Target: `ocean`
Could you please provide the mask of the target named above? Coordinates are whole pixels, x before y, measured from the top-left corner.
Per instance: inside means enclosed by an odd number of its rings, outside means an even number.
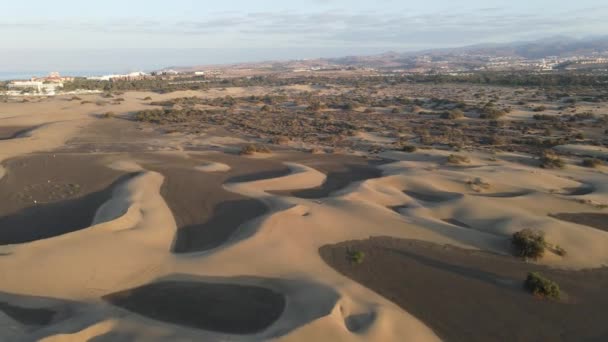
[[[52,70],[50,71],[37,71],[15,72],[8,72],[0,71],[0,81],[13,80],[28,80],[33,77],[41,77],[48,76],[52,72],[57,70]],[[78,77],[95,76],[106,75],[116,73],[118,73],[115,71],[59,71],[61,76],[71,76]]]

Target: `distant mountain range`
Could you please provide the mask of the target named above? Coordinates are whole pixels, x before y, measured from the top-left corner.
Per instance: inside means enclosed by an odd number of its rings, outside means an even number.
[[[576,39],[569,37],[557,36],[534,41],[516,42],[501,44],[482,44],[452,49],[447,49],[431,50],[426,52],[433,54],[457,53],[478,54],[492,56],[510,56],[521,57],[531,59],[537,59],[552,56],[566,57],[576,55],[589,55],[595,52],[603,52],[608,51],[608,36],[593,37],[582,39]]]
[[[606,53],[608,49],[608,36],[589,37],[582,39],[560,36],[556,36],[539,40],[498,44],[481,44],[455,48],[436,49],[411,52],[387,52],[379,55],[363,56],[349,56],[337,58],[326,58],[306,60],[278,61],[255,62],[234,64],[229,67],[239,68],[268,69],[276,70],[315,67],[325,67],[338,65],[342,67],[367,67],[383,69],[415,68],[421,65],[415,60],[421,56],[428,56],[433,60],[445,60],[463,65],[471,66],[483,64],[483,61],[475,56],[498,57],[519,57],[529,59],[539,59],[551,56],[566,57],[583,55],[587,56],[597,53]],[[200,70],[211,67],[224,68],[228,66],[208,66],[173,67],[177,70],[188,71]]]
[[[479,55],[493,57],[520,57],[528,59],[539,59],[551,56],[566,57],[581,55],[591,55],[595,53],[608,52],[608,36],[580,39],[575,39],[568,37],[553,37],[535,41],[515,42],[500,44],[481,44],[457,48],[437,49],[403,53],[395,52],[388,52],[380,55],[370,56],[351,56],[339,58],[325,59],[329,62],[341,65],[358,66],[392,67],[405,64],[413,58],[425,55],[438,58],[451,58],[465,55],[472,56]]]

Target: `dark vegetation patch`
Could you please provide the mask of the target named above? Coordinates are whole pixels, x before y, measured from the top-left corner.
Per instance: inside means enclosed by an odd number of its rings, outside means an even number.
[[[589,138],[583,133],[590,128],[608,130],[608,116],[601,116],[590,113],[579,113],[574,110],[559,114],[535,114],[535,120],[510,120],[504,116],[519,105],[522,111],[543,107],[539,104],[527,105],[531,102],[548,103],[561,100],[564,90],[549,88],[541,90],[530,88],[520,91],[504,88],[499,89],[438,83],[434,84],[418,80],[415,87],[405,86],[400,79],[371,78],[365,79],[298,77],[280,80],[272,77],[261,77],[254,80],[227,80],[227,84],[245,86],[256,84],[278,88],[267,89],[268,94],[239,97],[226,96],[214,98],[188,97],[151,103],[163,109],[150,109],[133,114],[135,120],[162,125],[169,125],[178,132],[198,133],[212,126],[221,126],[231,131],[256,137],[282,145],[286,136],[291,141],[309,143],[329,148],[350,149],[377,152],[389,149],[398,150],[410,145],[455,147],[478,146],[514,152],[539,153],[548,148],[567,143],[586,143],[606,145],[608,141],[597,135]],[[352,139],[359,132],[369,132],[393,138],[394,143],[373,144]],[[605,99],[605,94],[597,88],[568,88],[573,92],[594,99]],[[317,91],[298,91],[282,89],[277,87],[294,84],[314,85]],[[213,87],[217,80],[208,80],[207,86]],[[325,89],[340,91],[324,92]],[[458,120],[466,116],[468,120]]]

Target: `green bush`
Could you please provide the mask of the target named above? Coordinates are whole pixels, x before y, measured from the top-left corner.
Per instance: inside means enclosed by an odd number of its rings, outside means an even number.
[[[361,264],[364,260],[365,257],[365,253],[361,251],[349,251],[348,253],[348,257],[350,261],[357,264]]]
[[[524,229],[524,230],[514,233],[511,240],[512,245],[514,249],[515,254],[521,257],[536,260],[540,258],[544,255],[545,251],[546,244],[543,232],[535,231],[528,229]]]
[[[558,284],[544,277],[540,274],[536,272],[532,272],[528,274],[524,284],[524,287],[534,295],[539,297],[553,299],[559,299],[561,293],[560,288]]]

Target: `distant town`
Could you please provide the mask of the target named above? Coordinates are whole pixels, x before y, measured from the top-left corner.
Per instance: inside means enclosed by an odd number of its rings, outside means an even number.
[[[0,84],[0,95],[9,96],[51,96],[62,94],[96,93],[101,90],[81,89],[63,90],[65,82],[73,82],[76,78],[92,81],[122,81],[155,80],[198,83],[214,80],[270,75],[275,75],[283,77],[310,75],[338,76],[347,74],[366,77],[379,76],[385,77],[411,75],[464,75],[483,72],[521,72],[543,74],[570,72],[601,74],[608,73],[608,51],[583,55],[576,55],[565,57],[551,56],[535,59],[531,59],[519,56],[501,56],[465,53],[444,53],[430,52],[425,54],[411,55],[396,53],[388,53],[376,56],[272,62],[248,63],[207,67],[171,68],[149,72],[138,71],[125,74],[113,74],[81,77],[63,76],[55,71],[44,77],[33,77],[27,80],[12,80]]]

